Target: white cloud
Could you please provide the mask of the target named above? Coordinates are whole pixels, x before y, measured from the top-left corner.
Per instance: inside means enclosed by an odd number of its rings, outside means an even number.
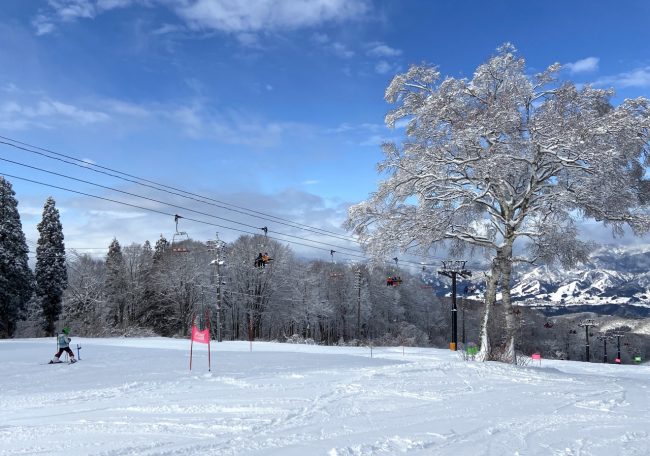
[[[342,58],[352,58],[355,54],[355,52],[349,49],[346,45],[342,43],[337,42],[332,44],[329,48],[334,54]]]
[[[9,93],[13,93],[18,92],[18,88],[15,84],[11,83],[8,83],[6,84],[0,88],[3,92]]]
[[[650,87],[650,67],[643,67],[627,72],[623,72],[616,75],[604,77],[597,80],[593,85],[600,86],[612,86],[620,88],[627,88],[632,87],[645,88]]]
[[[58,16],[64,21],[70,21],[79,18],[93,18],[97,13],[97,9],[94,3],[90,0],[48,0],[48,4],[53,8]]]
[[[28,127],[51,128],[56,124],[65,123],[75,123],[81,125],[88,125],[108,121],[111,117],[104,112],[84,109],[78,107],[70,104],[47,98],[44,98],[37,101],[29,103],[21,103],[14,101],[8,101],[0,104],[0,126],[7,129],[14,130],[20,130]]]
[[[157,4],[171,9],[187,26],[196,30],[216,30],[236,34],[238,39],[245,45],[249,43],[252,35],[240,35],[269,31],[293,30],[318,26],[325,23],[340,22],[361,18],[370,8],[370,0],[261,0],[249,1],[227,0],[48,0],[48,7],[39,10],[38,14],[31,22],[38,36],[54,32],[57,23],[74,21],[80,19],[92,19],[105,12],[138,4],[150,7]],[[163,25],[153,33],[160,34],[175,31],[174,25]],[[327,41],[327,35],[317,33],[314,39]]]
[[[117,8],[123,8],[143,0],[48,0],[49,9],[44,9],[40,10],[38,15],[32,20],[32,24],[36,30],[36,35],[43,35],[51,33],[56,29],[56,22],[71,22],[80,19],[92,19],[104,12]]]
[[[301,183],[301,184],[306,186],[310,185],[314,185],[320,183],[320,181],[318,180],[306,180]]]
[[[393,70],[393,65],[392,65],[388,62],[384,60],[380,60],[382,61],[377,62],[375,66],[375,71],[380,74],[386,74]]]
[[[369,48],[366,52],[367,55],[371,57],[396,57],[402,54],[401,50],[391,47],[383,43],[379,42],[369,43]]]
[[[211,29],[229,32],[252,32],[266,30],[296,29],[319,25],[326,22],[337,22],[356,18],[364,14],[368,9],[367,1],[363,0],[260,0],[247,2],[228,0],[199,0],[192,2],[185,0],[175,7],[175,11],[192,27],[203,29]]]
[[[177,32],[182,30],[182,28],[178,26],[170,24],[163,24],[163,25],[156,29],[151,32],[152,35],[163,35]]]
[[[394,141],[394,139],[386,137],[387,136],[377,135],[373,135],[360,142],[359,145],[362,146],[369,146],[374,147],[379,146],[385,143],[385,142]]]
[[[327,129],[325,133],[344,133],[353,131],[354,132],[377,132],[382,130],[386,127],[382,124],[368,123],[369,122],[358,124],[352,124],[345,122],[334,128]]]
[[[564,65],[572,74],[579,73],[596,71],[598,68],[600,59],[597,57],[589,57],[582,59],[572,63],[568,63]]]
[[[37,15],[32,21],[33,26],[36,30],[36,34],[39,36],[51,33],[55,30],[55,26],[51,19],[44,15]]]
[[[197,104],[192,106],[185,106],[170,110],[161,111],[160,115],[165,116],[173,122],[181,126],[186,135],[195,139],[211,139],[228,144],[246,145],[265,148],[276,146],[281,143],[285,134],[293,133],[306,130],[307,126],[293,122],[270,121],[255,114],[243,111],[231,109],[216,113],[207,111],[201,105]]]

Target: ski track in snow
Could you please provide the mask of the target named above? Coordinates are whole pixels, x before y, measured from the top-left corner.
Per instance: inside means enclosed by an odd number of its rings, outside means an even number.
[[[650,455],[650,369],[646,366],[621,366],[544,360],[542,366],[517,367],[503,364],[466,362],[448,350],[407,348],[404,357],[400,348],[376,348],[372,360],[366,348],[256,343],[251,353],[247,342],[213,344],[212,372],[207,372],[207,352],[197,348],[190,373],[187,340],[153,338],[149,339],[83,339],[82,361],[73,365],[42,365],[51,352],[51,341],[44,339],[0,341],[0,350],[5,360],[5,373],[0,379],[0,456],[29,455],[161,456],[170,455],[308,455],[347,456],[408,454],[413,455]]]

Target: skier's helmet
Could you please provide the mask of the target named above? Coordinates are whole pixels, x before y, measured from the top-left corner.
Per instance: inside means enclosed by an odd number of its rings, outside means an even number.
[[[70,333],[70,329],[68,327],[64,327],[66,328],[63,328],[62,332],[67,335]]]

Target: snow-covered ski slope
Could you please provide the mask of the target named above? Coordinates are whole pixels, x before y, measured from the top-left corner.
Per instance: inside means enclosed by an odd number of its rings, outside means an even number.
[[[74,339],[72,345],[81,344],[82,363],[46,365],[55,347],[54,339],[39,339],[0,341],[2,372],[0,376],[0,455],[283,455],[605,455],[650,455],[650,367],[594,364],[542,360],[542,366],[517,367],[495,363],[466,362],[448,350],[413,348],[376,348],[372,360],[368,348],[328,347],[254,342],[252,353],[246,342],[213,343],[212,373],[208,373],[206,345],[195,346],[193,371],[189,372],[189,341],[159,338],[125,339]]]

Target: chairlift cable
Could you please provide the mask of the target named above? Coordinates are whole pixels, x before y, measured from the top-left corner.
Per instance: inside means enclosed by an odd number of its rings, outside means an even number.
[[[97,199],[127,206],[155,213],[166,216],[174,216],[175,214],[170,213],[155,209],[149,208],[126,202],[117,200],[59,186],[35,180],[6,173],[0,173],[2,175],[28,182],[77,194]],[[256,233],[232,227],[192,218],[184,217],[187,220],[194,222],[239,232],[251,235],[255,235]],[[330,249],[307,244],[295,241],[270,236],[267,238],[324,251],[329,251]],[[368,257],[361,254],[348,253],[344,253],[345,256],[364,259],[367,261]],[[307,239],[303,239],[309,242],[317,242]],[[288,236],[281,233],[276,233],[281,235]]]
[[[311,226],[280,217],[268,214],[190,192],[143,178],[108,167],[89,162],[72,156],[60,153],[11,138],[0,135],[0,139],[5,139],[0,143],[21,150],[82,168],[150,188],[199,202],[253,217],[257,214],[275,219],[277,223],[303,230],[356,243],[361,243],[358,239],[348,237],[320,228]],[[245,212],[205,201],[204,200],[212,201],[246,211]],[[425,255],[408,253],[408,255],[429,259],[433,257]],[[120,174],[121,176],[100,170],[105,170]],[[177,193],[166,189],[176,190],[183,193]],[[47,155],[38,150],[57,156]],[[72,161],[65,160],[58,157],[64,157]],[[122,176],[127,176],[136,180],[129,179]],[[19,144],[27,147],[22,147]]]
[[[47,158],[76,166],[112,177],[171,194],[245,215],[260,218],[260,216],[271,218],[274,222],[295,228],[352,242],[359,243],[358,239],[336,233],[320,228],[304,224],[287,219],[222,201],[163,184],[107,167],[86,161],[81,159],[29,144],[24,142],[0,135],[0,139],[7,140],[0,143],[27,152],[40,155]],[[48,155],[43,152],[56,155],[55,157]],[[208,202],[209,200],[220,204],[215,204]],[[58,157],[64,157],[70,160],[65,160]],[[27,147],[17,146],[22,145]],[[226,205],[231,207],[221,206]],[[113,174],[117,173],[122,175]]]
[[[0,157],[0,160],[39,171],[98,187],[108,190],[139,198],[156,203],[161,204],[206,216],[251,228],[257,229],[259,227],[229,219],[211,214],[153,198],[118,189],[89,181],[60,173],[52,171]],[[322,241],[312,240],[298,236],[284,233],[277,232],[277,234],[288,237],[294,238],[325,245],[332,245]],[[337,246],[338,248],[355,252],[360,253],[359,251],[351,248],[341,246]]]

